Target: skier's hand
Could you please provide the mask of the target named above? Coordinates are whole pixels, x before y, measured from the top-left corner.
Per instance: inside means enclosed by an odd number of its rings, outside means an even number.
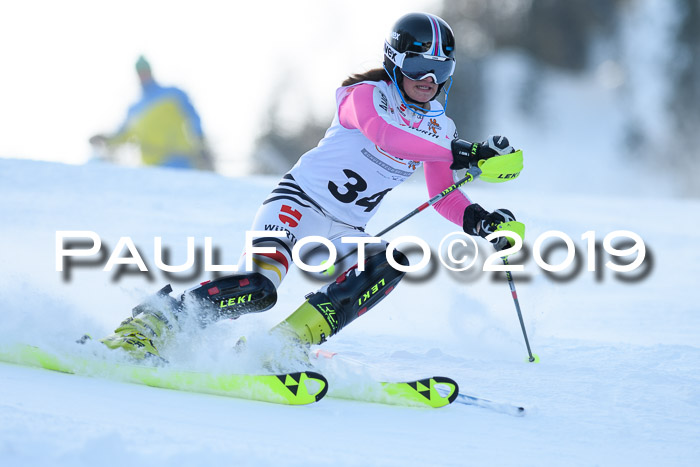
[[[516,150],[510,144],[507,138],[503,136],[489,136],[486,141],[479,143],[471,143],[465,140],[457,139],[452,140],[451,146],[453,158],[453,164],[449,167],[453,170],[466,169],[477,166],[480,160],[485,160],[498,155],[510,154]]]
[[[481,207],[479,204],[473,203],[465,209],[463,220],[463,228],[466,234],[477,236],[484,238],[490,234],[496,232],[499,225],[506,222],[510,222],[516,220],[512,212],[507,209],[498,209],[490,213]],[[500,251],[508,247],[509,243],[506,237],[500,237],[491,241],[496,250]]]

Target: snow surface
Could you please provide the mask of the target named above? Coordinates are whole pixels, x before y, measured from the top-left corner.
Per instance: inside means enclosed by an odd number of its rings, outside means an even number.
[[[456,405],[437,410],[396,407],[329,398],[311,406],[293,407],[172,391],[0,363],[0,465],[22,465],[424,465],[698,465],[700,461],[700,311],[695,298],[700,272],[698,202],[625,190],[618,177],[615,191],[547,190],[527,168],[521,179],[500,186],[477,182],[466,191],[486,208],[509,207],[527,224],[527,245],[548,230],[560,230],[572,238],[585,267],[570,280],[558,283],[548,278],[530,257],[521,259],[526,271],[516,275],[516,285],[533,351],[542,358],[539,364],[525,363],[526,352],[507,282],[483,273],[454,275],[440,265],[433,276],[420,281],[410,274],[384,302],[322,346],[366,365],[331,360],[317,363],[332,385],[368,377],[397,380],[443,375],[457,379],[463,393],[524,405],[529,414],[516,418],[479,408]],[[208,235],[221,250],[221,263],[235,264],[256,208],[278,180],[259,177],[237,178],[153,168],[121,168],[96,163],[80,166],[0,158],[0,340],[64,348],[83,333],[105,336],[146,296],[170,281],[178,292],[210,277],[205,272],[174,283],[154,267],[153,238],[160,235],[173,252],[172,264],[184,262],[186,236],[194,236],[199,247]],[[231,344],[241,335],[256,336],[283,319],[318,285],[294,270],[283,283],[275,309],[213,326],[184,344],[176,360],[182,366],[225,369],[256,367],[256,361],[227,361]],[[68,281],[55,267],[56,230],[90,230],[98,233],[110,254],[121,236],[131,236],[151,270],[150,282],[143,273],[117,277],[97,266],[74,268]],[[650,271],[644,279],[625,283],[604,267],[601,276],[586,270],[584,232],[595,230],[597,240],[619,229],[634,231],[643,238],[650,254],[644,265]],[[417,176],[389,195],[367,230],[375,233],[427,199],[424,183]],[[386,236],[415,235],[426,240],[436,252],[440,239],[457,229],[431,210],[422,213]]]

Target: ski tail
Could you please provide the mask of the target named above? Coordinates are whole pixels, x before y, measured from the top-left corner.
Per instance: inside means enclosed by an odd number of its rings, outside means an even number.
[[[328,390],[328,382],[324,376],[319,373],[308,371],[275,375],[285,389],[291,393],[293,397],[288,396],[286,391],[281,391],[289,404],[301,405],[320,401],[326,394]],[[316,388],[312,389],[314,383]]]

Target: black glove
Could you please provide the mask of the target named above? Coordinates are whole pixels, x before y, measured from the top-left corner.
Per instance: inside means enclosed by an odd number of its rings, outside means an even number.
[[[498,226],[502,223],[514,221],[516,220],[512,212],[506,209],[498,209],[491,213],[482,208],[479,204],[474,203],[468,206],[465,210],[463,220],[463,229],[467,234],[477,236],[484,238],[490,234],[496,232]],[[496,250],[500,251],[508,247],[509,243],[506,237],[500,237],[491,241]]]
[[[452,140],[451,146],[453,157],[453,164],[449,167],[453,170],[466,169],[477,166],[479,160],[485,160],[498,155],[508,154],[515,151],[505,136],[490,136],[487,140],[481,143],[471,143],[465,140],[459,139]]]

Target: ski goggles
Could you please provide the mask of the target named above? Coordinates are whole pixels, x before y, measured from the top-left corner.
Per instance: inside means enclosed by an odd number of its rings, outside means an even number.
[[[455,60],[451,58],[413,52],[409,52],[399,53],[385,41],[385,54],[401,71],[403,75],[412,80],[421,80],[427,77],[432,77],[436,84],[441,84],[447,81],[451,77],[454,72],[455,66]]]

